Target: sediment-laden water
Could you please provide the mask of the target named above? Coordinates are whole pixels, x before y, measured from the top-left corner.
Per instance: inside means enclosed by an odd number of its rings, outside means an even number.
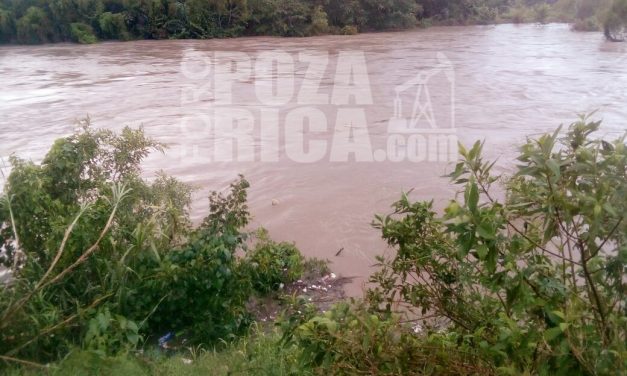
[[[347,293],[358,296],[376,256],[387,248],[370,224],[374,213],[386,213],[402,190],[411,190],[415,199],[434,199],[438,207],[456,192],[441,176],[451,169],[433,137],[455,137],[466,143],[485,138],[488,157],[499,158],[498,172],[513,172],[515,145],[530,135],[536,135],[576,119],[576,114],[598,110],[597,116],[604,119],[603,134],[617,135],[627,128],[627,44],[605,42],[600,33],[574,33],[565,25],[503,25],[495,26],[446,27],[404,32],[288,39],[263,37],[216,40],[111,42],[91,45],[0,46],[0,155],[5,161],[11,153],[39,161],[55,138],[71,133],[76,120],[89,115],[95,126],[119,130],[123,125],[144,126],[149,135],[171,146],[165,155],[153,154],[145,163],[147,178],[160,169],[198,187],[192,215],[199,220],[206,212],[208,190],[225,188],[240,172],[251,181],[250,204],[255,226],[265,226],[276,239],[294,241],[306,255],[329,259],[336,274],[355,278]],[[420,123],[398,134],[389,121],[411,122],[415,103]],[[400,141],[419,141],[409,155],[399,157],[390,152]],[[227,153],[237,129],[248,134],[232,144],[236,154]],[[223,97],[223,90],[231,91],[231,98]]]

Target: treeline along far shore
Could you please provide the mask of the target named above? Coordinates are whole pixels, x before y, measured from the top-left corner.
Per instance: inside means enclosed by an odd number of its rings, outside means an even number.
[[[0,0],[0,43],[32,44],[58,42],[94,43],[101,40],[166,39],[201,39],[250,35],[293,36],[306,36],[326,34],[353,34],[364,31],[395,30],[435,24],[451,25],[535,22],[570,22],[575,30],[602,31],[609,40],[622,40],[627,22],[627,0]]]

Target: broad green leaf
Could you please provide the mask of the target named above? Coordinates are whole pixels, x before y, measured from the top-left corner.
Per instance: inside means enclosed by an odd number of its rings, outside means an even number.
[[[544,337],[547,342],[551,342],[552,341],[563,333],[563,330],[558,326],[556,327],[550,328],[544,331]]]
[[[482,244],[477,247],[477,254],[480,260],[481,258],[481,260],[485,259],[486,255],[487,255],[489,250],[487,246],[484,244]]]
[[[556,160],[552,159],[548,159],[546,163],[549,168],[554,175],[558,178],[560,177],[560,167]]]
[[[489,239],[491,240],[495,238],[495,232],[492,226],[485,222],[481,222],[477,228],[477,232],[482,238]]]
[[[469,186],[468,198],[467,199],[467,204],[469,208],[472,212],[476,212],[478,207],[478,204],[479,196],[477,184],[475,182],[471,182]]]

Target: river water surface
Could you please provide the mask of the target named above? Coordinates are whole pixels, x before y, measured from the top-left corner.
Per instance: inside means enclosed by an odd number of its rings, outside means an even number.
[[[249,162],[215,162],[206,155],[224,140],[207,128],[180,125],[182,119],[212,110],[212,98],[185,99],[185,87],[201,88],[204,83],[182,72],[181,64],[192,53],[210,54],[215,51],[243,52],[253,61],[262,53],[280,51],[294,58],[293,82],[276,79],[282,73],[270,72],[271,81],[254,74],[233,84],[233,97],[238,107],[246,109],[259,124],[260,113],[254,102],[255,85],[288,82],[299,92],[309,66],[298,62],[299,52],[329,57],[317,93],[331,94],[338,79],[339,58],[345,50],[364,54],[371,103],[320,104],[310,96],[274,105],[281,134],[290,125],[285,119],[290,110],[313,107],[327,118],[328,130],[315,132],[317,139],[329,140],[353,126],[352,121],[338,125],[337,114],[342,108],[355,109],[364,114],[365,124],[373,148],[384,145],[389,138],[387,125],[394,112],[395,87],[410,82],[419,72],[432,72],[438,62],[438,53],[443,53],[452,74],[429,85],[433,111],[445,128],[465,143],[485,138],[488,157],[499,158],[498,172],[512,173],[515,146],[527,136],[553,130],[558,124],[572,122],[578,113],[598,110],[596,117],[604,119],[603,135],[616,136],[627,129],[627,44],[605,42],[600,33],[572,33],[566,25],[501,25],[497,26],[443,27],[403,32],[287,39],[263,37],[199,41],[144,41],[103,43],[88,45],[0,46],[0,156],[5,160],[12,152],[26,159],[41,160],[55,138],[71,133],[76,120],[89,115],[94,126],[112,129],[143,125],[148,135],[169,145],[167,153],[151,155],[144,164],[147,178],[162,170],[196,186],[192,216],[197,220],[203,217],[208,207],[206,196],[211,189],[224,189],[240,172],[252,183],[249,200],[255,226],[265,226],[277,240],[294,241],[306,255],[329,259],[335,272],[354,281],[346,287],[349,295],[359,295],[367,276],[373,271],[374,257],[387,249],[370,223],[375,213],[389,213],[391,204],[403,190],[411,190],[414,199],[433,199],[439,207],[456,193],[442,176],[452,168],[450,163],[427,161],[378,162],[332,161],[328,154],[313,163],[300,163],[284,155],[287,139],[278,144],[278,160],[255,159]],[[256,132],[249,145],[258,153],[263,136]]]

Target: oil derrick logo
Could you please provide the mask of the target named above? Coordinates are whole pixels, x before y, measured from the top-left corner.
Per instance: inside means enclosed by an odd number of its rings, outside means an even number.
[[[393,115],[388,124],[388,133],[404,134],[409,133],[451,133],[455,132],[454,121],[454,97],[455,79],[453,65],[443,53],[436,53],[437,65],[425,71],[418,72],[414,78],[401,85],[395,86],[394,110]],[[407,118],[404,113],[404,107],[411,107],[411,112]],[[415,94],[412,101],[411,93]]]

